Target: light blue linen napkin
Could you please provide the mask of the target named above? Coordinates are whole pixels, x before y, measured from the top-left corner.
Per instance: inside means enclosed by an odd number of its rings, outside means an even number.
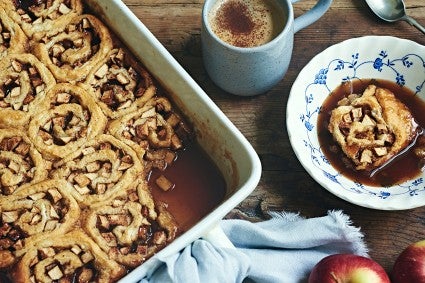
[[[227,236],[236,248],[228,248],[218,247],[203,239],[198,239],[179,253],[164,260],[163,264],[148,278],[141,279],[140,283],[165,283],[169,282],[182,283],[238,283],[247,278],[260,283],[298,283],[305,282],[313,266],[325,256],[337,253],[352,253],[367,256],[367,249],[360,229],[353,226],[351,221],[347,215],[340,211],[329,211],[326,216],[307,219],[295,213],[270,213],[272,219],[262,222],[254,223],[243,220],[221,220],[221,226]]]

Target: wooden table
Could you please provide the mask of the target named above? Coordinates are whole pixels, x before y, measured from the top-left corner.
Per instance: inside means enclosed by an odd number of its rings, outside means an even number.
[[[372,258],[382,264],[386,270],[390,270],[397,256],[408,244],[425,238],[425,207],[403,211],[381,211],[364,208],[351,204],[336,197],[317,184],[305,171],[296,157],[289,142],[285,121],[287,99],[292,85],[301,69],[317,54],[329,46],[349,38],[367,35],[390,35],[409,39],[425,45],[425,36],[416,29],[405,22],[389,24],[378,19],[369,9],[363,0],[335,0],[330,9],[319,21],[296,34],[292,59],[287,75],[275,88],[266,94],[249,98],[236,97],[222,91],[211,82],[203,67],[200,48],[200,36],[202,0],[123,0],[191,75],[246,137],[256,150],[262,162],[263,170],[259,185],[253,193],[226,217],[231,218],[242,218],[256,221],[268,218],[265,212],[270,210],[300,212],[302,216],[311,217],[323,216],[330,210],[342,210],[350,216],[355,226],[361,227]],[[408,14],[425,25],[425,2],[421,0],[405,0]],[[312,7],[316,1],[305,0],[294,4],[295,16]]]

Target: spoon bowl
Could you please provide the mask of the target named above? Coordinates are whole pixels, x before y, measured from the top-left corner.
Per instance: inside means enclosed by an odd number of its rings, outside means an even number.
[[[414,26],[423,33],[425,34],[425,28],[414,19],[406,14],[405,5],[403,0],[365,0],[368,5],[373,12],[380,18],[388,22],[394,22],[402,20],[405,21]]]

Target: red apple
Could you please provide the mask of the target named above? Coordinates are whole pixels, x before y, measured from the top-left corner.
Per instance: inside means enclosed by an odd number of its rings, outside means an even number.
[[[425,283],[425,240],[423,240],[412,244],[409,246],[400,254],[396,260],[391,273],[391,278],[394,283],[404,283],[408,282],[417,283]]]
[[[381,265],[370,258],[353,254],[336,254],[325,257],[317,263],[311,272],[307,283],[390,283],[389,277]]]

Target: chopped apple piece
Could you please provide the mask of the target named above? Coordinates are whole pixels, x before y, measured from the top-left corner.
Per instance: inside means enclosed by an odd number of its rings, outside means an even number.
[[[173,188],[174,186],[174,184],[170,181],[163,175],[161,175],[155,181],[159,188],[160,188],[164,191],[167,191]]]

